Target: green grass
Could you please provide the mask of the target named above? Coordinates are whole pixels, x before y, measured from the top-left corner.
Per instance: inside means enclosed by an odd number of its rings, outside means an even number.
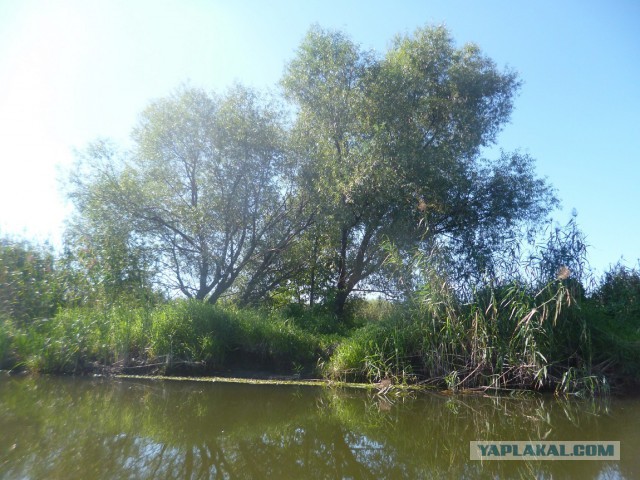
[[[355,331],[338,345],[325,368],[325,373],[329,378],[346,381],[369,381],[376,382],[386,378],[391,378],[400,383],[406,383],[412,379],[415,365],[421,358],[421,342],[424,336],[423,326],[419,323],[408,321],[401,317],[393,317],[368,324]]]
[[[197,373],[232,367],[281,371],[311,372],[333,338],[303,330],[281,314],[257,310],[239,309],[229,306],[215,306],[195,301],[174,301],[151,309],[118,307],[103,310],[95,308],[76,308],[62,309],[53,319],[36,320],[20,328],[0,330],[0,346],[3,357],[11,350],[18,360],[16,366],[22,366],[32,371],[58,373],[81,373],[95,368],[110,367],[123,367],[148,364],[161,365],[166,372],[176,368],[191,369]]]

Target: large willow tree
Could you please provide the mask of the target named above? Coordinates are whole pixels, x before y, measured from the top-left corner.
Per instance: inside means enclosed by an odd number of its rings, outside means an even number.
[[[327,296],[333,296],[337,313],[341,314],[349,294],[362,284],[375,288],[384,283],[383,264],[388,252],[382,246],[390,244],[404,251],[420,246],[440,244],[452,258],[469,268],[488,268],[493,254],[525,225],[533,225],[543,219],[556,201],[546,183],[534,175],[531,158],[517,154],[504,154],[495,162],[480,158],[481,147],[492,146],[501,127],[508,121],[519,82],[514,72],[501,70],[473,44],[457,48],[448,32],[442,27],[420,29],[410,36],[399,37],[382,59],[364,51],[342,33],[311,28],[286,70],[282,83],[287,98],[296,106],[297,116],[293,136],[297,153],[304,159],[301,178],[317,209],[317,218],[323,228],[310,231],[316,237],[308,244],[323,247],[315,251],[316,256],[307,262],[309,270],[323,264],[334,285]]]

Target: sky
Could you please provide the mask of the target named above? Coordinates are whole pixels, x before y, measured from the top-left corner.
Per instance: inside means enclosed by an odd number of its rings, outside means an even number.
[[[0,0],[0,235],[19,236],[60,246],[65,219],[71,211],[59,185],[78,152],[96,138],[110,138],[125,147],[139,114],[152,99],[164,97],[184,83],[220,92],[237,81],[259,89],[275,89],[287,62],[292,59],[304,35],[313,24],[345,32],[364,48],[384,53],[397,34],[408,34],[425,25],[446,25],[458,45],[473,41],[500,66],[516,70],[523,83],[510,122],[499,135],[496,148],[485,155],[497,157],[498,148],[526,153],[536,159],[537,172],[555,186],[563,207],[552,215],[561,225],[567,222],[575,208],[578,224],[588,240],[590,265],[600,273],[619,261],[631,267],[637,266],[640,255],[640,4],[637,0],[524,1],[506,0],[391,1],[327,0],[174,0]]]

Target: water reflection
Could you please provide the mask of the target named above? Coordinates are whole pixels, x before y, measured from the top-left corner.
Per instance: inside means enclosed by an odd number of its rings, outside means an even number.
[[[414,398],[388,399],[357,391],[335,391],[321,388],[89,379],[0,377],[0,478],[133,478],[218,478],[222,479],[265,478],[354,478],[639,478],[640,470],[636,446],[640,445],[640,401],[630,399],[605,402],[568,402],[549,397],[492,399],[421,394]],[[621,462],[473,462],[469,460],[469,441],[474,440],[621,440],[622,458]]]

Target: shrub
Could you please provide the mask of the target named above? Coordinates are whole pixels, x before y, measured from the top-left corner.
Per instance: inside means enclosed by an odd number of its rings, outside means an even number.
[[[331,378],[347,381],[358,380],[378,381],[388,377],[401,382],[405,382],[411,379],[416,366],[420,366],[422,358],[422,344],[424,336],[424,326],[407,318],[398,316],[389,318],[365,325],[339,344],[333,353],[325,369],[325,373]]]
[[[297,365],[304,365],[308,368],[316,362],[322,351],[322,336],[304,330],[279,313],[268,313],[258,310],[237,310],[234,315],[238,326],[238,333],[234,343],[236,347],[234,359],[237,363],[247,363],[246,360],[255,365],[280,369],[290,369]]]
[[[632,322],[636,327],[640,328],[640,271],[637,269],[629,269],[619,264],[606,272],[594,295],[594,298],[598,304],[607,314],[621,322]]]
[[[318,305],[311,307],[305,305],[293,303],[285,306],[278,310],[275,310],[271,316],[273,318],[281,318],[310,333],[323,335],[328,334],[344,334],[349,328],[349,322],[339,318],[337,316],[330,305]]]
[[[153,356],[160,357],[165,356],[169,367],[177,361],[186,362],[201,362],[211,367],[221,366],[225,357],[225,346],[228,346],[233,336],[232,330],[233,326],[228,315],[218,307],[193,300],[191,301],[176,301],[160,307],[154,310],[151,315],[151,326],[149,340],[149,353]]]
[[[45,318],[53,316],[62,301],[62,287],[56,267],[55,259],[50,247],[37,245],[26,241],[17,241],[7,238],[0,238],[0,304],[0,315],[18,323],[25,323],[33,319]]]

